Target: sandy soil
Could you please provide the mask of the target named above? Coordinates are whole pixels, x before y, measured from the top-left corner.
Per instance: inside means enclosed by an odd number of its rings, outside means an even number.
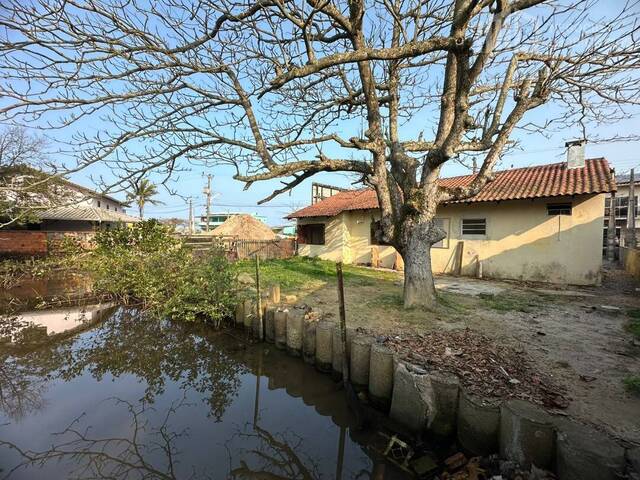
[[[640,346],[624,328],[629,319],[625,312],[632,308],[640,308],[640,285],[618,270],[608,270],[601,287],[558,289],[540,285],[446,277],[439,277],[436,283],[441,292],[444,306],[432,312],[401,309],[401,275],[396,282],[345,281],[348,326],[368,328],[382,334],[422,333],[434,330],[470,328],[489,336],[497,342],[525,352],[540,372],[565,388],[570,403],[564,413],[603,429],[625,441],[640,444],[640,398],[624,391],[623,379],[630,375],[640,375]],[[316,282],[305,290],[295,292],[298,301],[338,317],[335,283]],[[601,306],[619,307],[619,311],[606,309]]]

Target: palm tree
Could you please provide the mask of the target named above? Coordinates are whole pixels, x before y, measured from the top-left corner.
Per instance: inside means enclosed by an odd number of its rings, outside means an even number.
[[[137,204],[139,212],[139,218],[143,220],[144,206],[148,203],[154,205],[159,205],[164,203],[152,198],[158,194],[157,187],[146,178],[142,178],[131,182],[131,190],[127,195],[127,199],[130,203],[134,202]]]

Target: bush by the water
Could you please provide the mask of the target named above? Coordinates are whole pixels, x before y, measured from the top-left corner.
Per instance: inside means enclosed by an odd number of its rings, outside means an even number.
[[[95,291],[112,295],[125,302],[131,303],[136,302],[160,315],[187,321],[204,320],[219,326],[221,321],[232,314],[237,290],[235,273],[223,255],[214,253],[196,258],[189,249],[185,248],[180,240],[172,236],[169,228],[152,220],[138,223],[131,227],[100,231],[95,237],[96,247],[89,263]]]

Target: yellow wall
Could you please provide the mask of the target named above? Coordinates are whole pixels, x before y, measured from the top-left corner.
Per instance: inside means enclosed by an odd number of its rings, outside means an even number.
[[[449,220],[449,239],[444,248],[432,248],[432,268],[435,273],[457,273],[460,247],[462,251],[461,274],[476,276],[478,269],[478,262],[482,262],[482,275],[486,277],[589,285],[600,283],[602,258],[602,229],[604,209],[604,195],[585,195],[575,197],[454,205],[444,205],[439,208],[437,216]],[[315,256],[330,260],[364,264],[371,263],[370,222],[380,216],[376,210],[345,212],[336,217],[320,219],[300,219],[299,223],[326,223],[324,246],[300,245],[300,255]],[[461,236],[462,218],[487,218],[487,236]],[[548,216],[546,203],[573,202],[572,216]],[[396,253],[394,247],[378,246],[381,266],[392,268]]]

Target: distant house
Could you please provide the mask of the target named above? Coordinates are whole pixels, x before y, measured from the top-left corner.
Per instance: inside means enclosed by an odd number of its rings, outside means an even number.
[[[629,226],[630,215],[629,214],[630,198],[629,194],[630,174],[623,174],[621,175],[616,175],[617,190],[614,197],[616,236],[619,242],[622,237],[622,243],[624,243],[624,238]],[[639,207],[640,185],[640,175],[636,174],[635,179],[635,192],[634,196],[636,220],[635,221],[636,239],[640,240],[640,211]],[[603,248],[606,249],[609,218],[611,202],[611,194],[605,198],[604,226],[603,237]]]
[[[63,178],[53,178],[38,189],[30,188],[34,179],[48,178],[48,174],[31,169],[23,170],[12,176],[6,175],[5,183],[12,186],[6,189],[7,193],[2,200],[17,211],[24,210],[29,210],[29,220],[27,224],[20,227],[29,230],[72,232],[91,231],[100,228],[110,228],[118,224],[128,224],[138,222],[138,218],[128,215],[125,209],[125,203],[105,194],[103,194]],[[13,229],[17,228],[16,223],[8,226]]]
[[[475,275],[480,271],[487,277],[588,285],[600,283],[602,259],[602,229],[605,197],[617,188],[609,163],[603,158],[585,160],[583,155],[577,161],[513,169],[497,172],[494,179],[476,196],[465,201],[448,203],[438,207],[436,221],[447,233],[447,237],[432,248],[432,268],[435,273]],[[287,216],[297,220],[299,254],[355,264],[376,264],[390,269],[400,261],[394,247],[379,244],[373,235],[380,217],[376,194],[371,188],[341,192]],[[440,179],[442,184],[450,187],[467,185],[474,179],[473,175]]]
[[[214,212],[209,214],[208,220],[209,230],[212,230],[221,225],[225,222],[230,218],[234,216],[241,215],[246,215],[246,212],[237,212],[228,211],[224,212]],[[200,215],[200,220],[198,224],[200,230],[206,230],[207,224],[207,214]],[[266,217],[260,215],[256,213],[250,213],[251,216],[257,219],[262,222],[266,222]]]

